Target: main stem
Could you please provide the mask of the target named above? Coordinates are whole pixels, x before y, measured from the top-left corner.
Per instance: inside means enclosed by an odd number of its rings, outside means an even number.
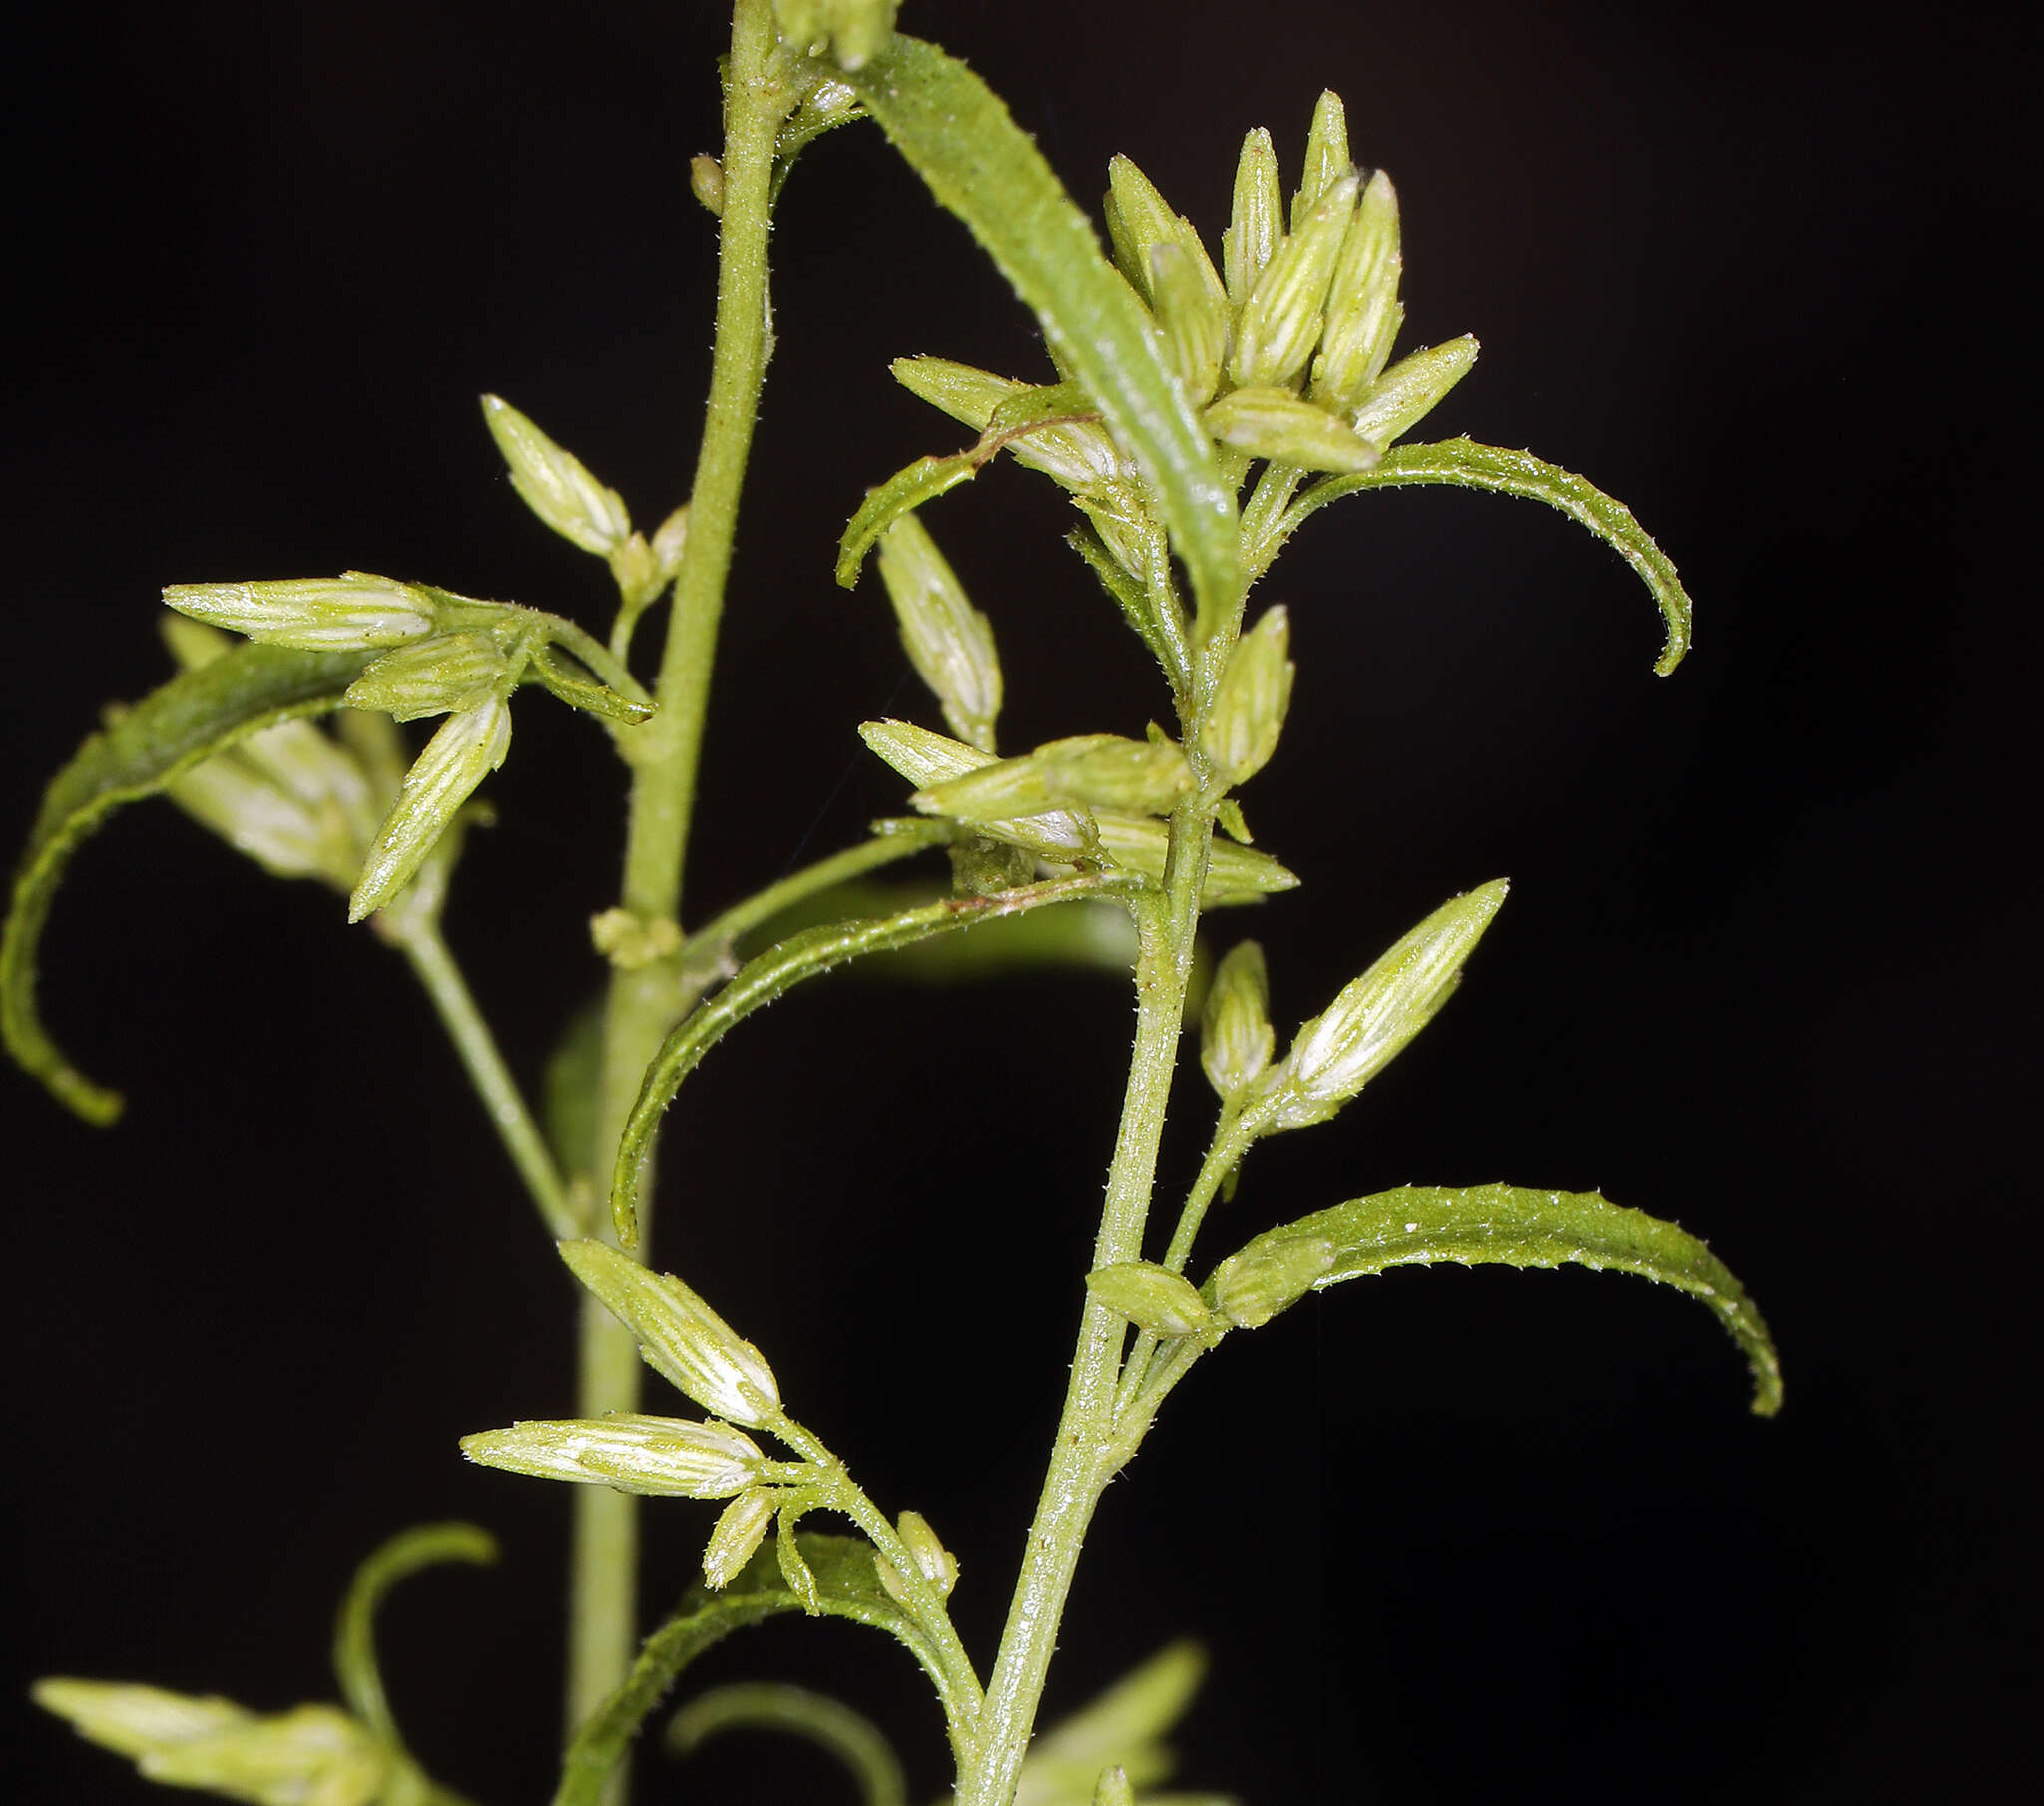
[[[980,1722],[975,1760],[961,1781],[957,1806],[1008,1806],[1035,1720],[1058,1629],[1091,1516],[1112,1473],[1114,1402],[1127,1321],[1087,1295],[1065,1405]],[[1138,908],[1137,1027],[1122,1117],[1092,1263],[1096,1266],[1139,1259],[1182,1024],[1212,826],[1209,808],[1194,799],[1174,816],[1165,896],[1148,898]]]
[[[627,738],[633,768],[622,906],[648,919],[677,919],[715,648],[740,501],[766,356],[766,248],[775,136],[789,99],[772,73],[776,36],[770,0],[736,0],[729,72],[716,333],[710,393],[691,501],[689,532],[676,584],[656,694],[660,712]],[[571,1733],[626,1678],[636,1646],[637,1529],[633,1498],[592,1486],[576,1489],[567,1713]],[[607,998],[592,1170],[603,1192],[626,1117],[642,1077],[681,1008],[676,983],[663,965],[614,973]],[[584,1417],[637,1408],[641,1369],[632,1335],[592,1301],[585,1301],[581,1320],[579,1410]],[[641,1202],[642,1254],[651,1194]],[[611,1797],[623,1797],[622,1768]]]

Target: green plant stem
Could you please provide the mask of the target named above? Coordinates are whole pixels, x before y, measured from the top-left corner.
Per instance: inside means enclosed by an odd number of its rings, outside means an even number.
[[[529,1191],[550,1234],[557,1239],[582,1234],[583,1225],[545,1141],[437,925],[428,922],[409,927],[399,945],[426,991],[463,1064],[506,1150]]]
[[[957,1806],[1008,1806],[1035,1719],[1064,1607],[1093,1511],[1113,1472],[1115,1396],[1127,1322],[1087,1294],[1066,1399],[980,1722],[973,1762],[961,1780]],[[1174,816],[1164,895],[1138,903],[1137,1027],[1122,1115],[1092,1266],[1139,1259],[1181,1031],[1212,825],[1211,806],[1192,798]]]
[[[734,905],[689,937],[689,948],[728,947],[797,903],[849,879],[956,839],[956,829],[947,821],[902,823],[894,830],[802,868]]]
[[[621,903],[649,921],[678,915],[709,687],[736,521],[766,355],[766,251],[774,140],[789,99],[772,72],[776,35],[770,0],[736,0],[730,60],[715,347],[709,400],[691,497],[690,527],[677,580],[657,689],[660,713],[621,741],[634,769]],[[570,1728],[584,1721],[627,1677],[636,1642],[637,1527],[633,1498],[595,1487],[576,1489],[567,1713]],[[680,995],[665,965],[613,973],[606,1008],[592,1171],[607,1172],[639,1082],[680,1008]],[[579,1411],[586,1416],[636,1408],[642,1371],[631,1334],[592,1301],[584,1301],[581,1330]],[[609,1797],[624,1797],[622,1765]]]

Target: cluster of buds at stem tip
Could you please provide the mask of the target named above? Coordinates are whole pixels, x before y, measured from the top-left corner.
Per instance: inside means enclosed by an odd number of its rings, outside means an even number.
[[[1267,130],[1252,130],[1242,145],[1219,270],[1193,226],[1127,157],[1112,160],[1103,212],[1115,262],[1154,321],[1165,361],[1213,439],[1236,454],[1236,470],[1261,458],[1299,474],[1364,472],[1444,398],[1474,363],[1478,342],[1467,336],[1390,362],[1402,321],[1402,251],[1397,194],[1382,170],[1366,174],[1351,161],[1343,103],[1330,91],[1322,94],[1313,114],[1302,175],[1286,209],[1278,160]],[[1003,438],[1009,455],[1048,474],[1070,492],[1121,569],[1148,583],[1154,514],[1139,478],[1089,411],[1063,409],[1052,423]],[[1020,381],[931,356],[897,361],[896,378],[930,403],[985,433],[1026,394],[1051,395]]]
[[[995,724],[1003,702],[1003,678],[990,621],[973,607],[957,577],[918,518],[911,512],[898,519],[880,539],[878,565],[899,624],[902,643],[918,675],[937,698],[953,734],[982,751],[993,753]]]
[[[1407,933],[1362,975],[1345,987],[1323,1013],[1302,1025],[1284,1059],[1264,1073],[1248,1092],[1240,1114],[1244,1129],[1256,1136],[1326,1121],[1362,1089],[1435,1015],[1459,982],[1462,966],[1507,897],[1508,882],[1496,879],[1448,902]]]
[[[758,1349],[738,1336],[697,1294],[675,1276],[655,1274],[604,1242],[586,1239],[559,1243],[560,1255],[586,1289],[633,1333],[648,1364],[713,1416],[750,1427],[768,1426],[778,1418],[780,1402],[775,1377]]]
[[[818,55],[828,53],[842,69],[857,69],[883,48],[893,31],[899,0],[775,0],[775,12],[783,41],[796,50]]]
[[[143,1777],[166,1785],[207,1791],[261,1806],[368,1806],[391,1795],[401,1776],[399,1757],[364,1725],[336,1707],[309,1704],[275,1715],[257,1715],[222,1697],[183,1695],[147,1686],[50,1677],[33,1688],[35,1703],[70,1722],[81,1736],[133,1759]]]
[[[956,1557],[947,1549],[924,1517],[913,1511],[903,1511],[897,1521],[897,1531],[920,1576],[940,1600],[948,1598],[957,1583],[959,1566]],[[907,1585],[901,1574],[885,1556],[875,1554],[875,1572],[883,1587],[898,1604],[908,1604]]]
[[[534,1477],[606,1485],[625,1493],[705,1499],[729,1498],[756,1484],[766,1470],[766,1458],[752,1440],[723,1422],[701,1423],[636,1414],[611,1414],[600,1420],[527,1421],[461,1439],[462,1454],[473,1463]]]

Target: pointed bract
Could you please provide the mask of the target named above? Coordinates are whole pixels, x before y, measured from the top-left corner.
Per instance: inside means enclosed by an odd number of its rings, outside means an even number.
[[[1245,305],[1285,234],[1279,170],[1268,130],[1257,128],[1245,137],[1235,181],[1232,221],[1222,236],[1227,296],[1238,309]]]
[[[740,1573],[760,1547],[781,1504],[781,1494],[775,1489],[754,1487],[736,1496],[720,1516],[705,1547],[703,1570],[707,1586],[720,1591]]]
[[[1322,194],[1351,171],[1344,103],[1332,90],[1323,90],[1316,103],[1309,130],[1301,182],[1292,202],[1291,225],[1295,231]]]
[[[399,795],[370,850],[350,902],[349,921],[358,921],[388,903],[410,881],[482,778],[502,765],[510,739],[510,710],[503,698],[494,698],[482,706],[450,717],[439,729],[407,773]]]
[[[1386,370],[1373,385],[1354,416],[1354,432],[1378,447],[1387,447],[1427,415],[1468,372],[1478,357],[1479,343],[1473,335],[1463,337],[1411,354]]]
[[[473,1463],[534,1477],[603,1484],[625,1493],[710,1499],[727,1498],[756,1483],[765,1457],[755,1443],[727,1425],[640,1415],[614,1414],[603,1419],[518,1422],[507,1429],[470,1435],[461,1439],[462,1454]]]
[[[1304,369],[1321,336],[1327,291],[1353,213],[1358,184],[1352,171],[1327,187],[1264,271],[1242,312],[1232,366],[1234,381],[1243,386],[1287,385]]]

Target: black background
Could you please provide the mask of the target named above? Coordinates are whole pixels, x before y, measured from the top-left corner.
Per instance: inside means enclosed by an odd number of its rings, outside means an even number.
[[[1046,1709],[1069,1707],[1172,1633],[1206,1637],[1215,1675],[1182,1739],[1185,1781],[1264,1801],[2012,1800],[2027,1796],[2035,1609],[2019,1574],[2035,1503],[2012,1479],[2031,1421],[2035,1026],[2028,750],[2038,637],[2024,387],[2036,312],[2010,274],[2034,234],[2034,28],[1980,9],[1378,6],[926,2],[904,20],[973,59],[1089,205],[1112,151],[1130,152],[1214,241],[1244,129],[1269,123],[1291,170],[1319,87],[1346,94],[1356,155],[1395,174],[1406,215],[1408,345],[1478,331],[1484,359],[1436,424],[1557,459],[1630,501],[1698,598],[1698,651],[1663,681],[1652,606],[1617,559],[1544,510],[1449,492],[1371,496],[1316,519],[1265,586],[1291,606],[1300,675],[1290,730],[1249,813],[1305,889],[1212,932],[1264,938],[1288,1026],[1445,895],[1502,871],[1517,887],[1452,1010],[1339,1122],[1262,1150],[1213,1242],[1399,1181],[1598,1187],[1706,1233],[1768,1309],[1787,1357],[1788,1408],[1761,1424],[1709,1315],[1670,1293],[1590,1274],[1403,1273],[1315,1300],[1207,1365],[1103,1506]],[[16,46],[8,160],[16,308],[5,467],[7,834],[102,702],[161,680],[154,598],[163,582],[369,568],[605,619],[605,573],[523,514],[475,414],[485,387],[525,407],[656,521],[686,490],[707,366],[714,230],[684,187],[687,156],[715,146],[715,7],[238,4],[75,8]],[[551,1787],[565,1496],[460,1464],[459,1432],[570,1409],[570,1290],[404,971],[312,886],[278,887],[156,804],[127,813],[80,857],[45,950],[46,1013],[84,1065],[132,1094],[116,1131],[88,1131],[10,1074],[5,1770],[16,1798],[143,1799],[151,1790],[25,1704],[35,1672],[138,1677],[272,1708],[326,1694],[326,1616],[356,1555],[405,1522],[461,1514],[504,1534],[502,1568],[416,1581],[387,1614],[393,1692],[419,1750],[455,1786],[506,1806]],[[1059,1395],[1130,1021],[1114,985],[1083,975],[929,993],[833,979],[744,1029],[692,1084],[675,1121],[657,1247],[770,1353],[786,1394],[891,1507],[921,1507],[962,1556],[961,1629],[990,1652]],[[869,127],[817,148],[787,190],[775,245],[778,331],[722,652],[689,913],[701,917],[901,803],[850,727],[886,710],[922,716],[877,588],[830,585],[832,538],[865,485],[960,433],[893,386],[886,360],[925,349],[1038,375],[1030,320]],[[621,785],[599,733],[530,700],[449,922],[522,1073],[601,976],[582,923],[611,897]],[[1004,647],[1009,747],[1098,727],[1135,733],[1165,702],[1143,656],[1058,540],[1064,504],[1042,479],[1003,468],[930,515]],[[906,1660],[848,1626],[787,1624],[724,1647],[702,1673],[801,1675],[861,1702],[898,1735],[923,1798],[945,1781],[937,1720]],[[737,1738],[684,1773],[647,1761],[642,1798],[848,1798],[842,1779],[798,1747]],[[649,1614],[686,1582],[710,1509],[650,1508]],[[1167,1191],[1189,1176],[1208,1108],[1191,1074],[1165,1157]]]

